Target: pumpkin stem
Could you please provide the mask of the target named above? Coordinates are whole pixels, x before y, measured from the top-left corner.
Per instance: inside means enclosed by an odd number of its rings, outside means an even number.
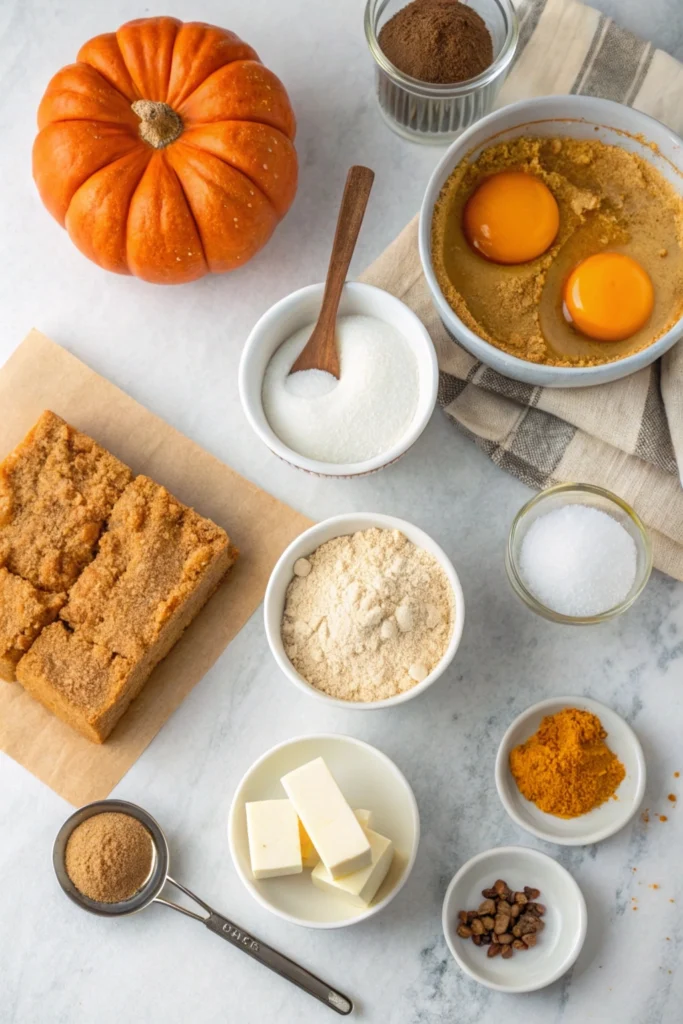
[[[156,149],[161,149],[173,142],[181,135],[184,126],[181,118],[167,103],[142,99],[135,101],[132,105],[133,112],[140,118],[139,133],[144,141]]]

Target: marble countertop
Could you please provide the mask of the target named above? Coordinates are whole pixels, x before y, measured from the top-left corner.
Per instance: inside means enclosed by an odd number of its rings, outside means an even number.
[[[314,518],[360,509],[382,511],[412,520],[441,542],[460,572],[468,607],[463,644],[449,673],[421,699],[387,712],[330,711],[288,685],[269,655],[258,612],[117,787],[115,795],[147,806],[168,831],[174,874],[219,909],[351,994],[358,1003],[357,1019],[378,1024],[445,1022],[680,1024],[683,995],[680,852],[683,847],[683,814],[666,796],[683,791],[673,772],[683,771],[683,586],[655,573],[641,601],[621,619],[596,629],[576,631],[538,620],[514,597],[505,580],[503,553],[507,528],[529,491],[494,467],[437,412],[423,438],[404,460],[381,474],[352,482],[320,480],[297,473],[271,456],[251,434],[238,404],[236,370],[243,340],[256,318],[276,299],[323,276],[345,171],[353,161],[376,168],[377,181],[352,271],[359,272],[415,212],[439,150],[409,145],[387,131],[373,106],[372,71],[362,35],[363,0],[226,2],[165,0],[165,12],[228,25],[249,40],[286,83],[298,115],[301,183],[295,207],[264,253],[240,273],[169,290],[105,274],[82,258],[41,206],[29,176],[36,106],[50,73],[73,58],[81,41],[150,10],[133,1],[5,0],[0,6],[0,200],[4,230],[0,244],[0,363],[35,325],[220,458]],[[51,843],[70,806],[9,759],[0,755],[0,1024],[189,1023],[284,1021],[311,1024],[332,1019],[319,1005],[180,915],[155,907],[136,917],[109,922],[81,913],[62,896],[51,871]],[[225,821],[235,784],[254,759],[272,745],[294,735],[324,731],[346,732],[375,744],[397,762],[415,789],[424,833],[413,876],[385,913],[353,929],[310,933],[272,917],[249,897],[230,864]],[[506,817],[492,783],[496,746],[510,719],[536,700],[559,694],[588,694],[611,705],[635,726],[648,762],[647,823],[638,818],[618,835],[596,846],[576,849],[551,847],[524,833]],[[523,998],[495,994],[469,980],[451,960],[441,933],[440,910],[446,885],[462,861],[490,846],[519,843],[548,851],[571,871],[587,896],[588,940],[572,973],[544,991]],[[598,5],[683,57],[683,10],[678,0],[602,0]]]

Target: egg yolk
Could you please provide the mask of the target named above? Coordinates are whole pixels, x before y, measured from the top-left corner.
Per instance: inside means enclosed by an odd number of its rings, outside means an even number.
[[[564,298],[566,311],[573,324],[583,334],[598,341],[618,341],[627,339],[644,326],[652,312],[654,301],[654,291],[650,277],[640,264],[626,254],[610,252],[602,252],[586,258],[573,269],[564,286]]]
[[[559,209],[553,194],[543,181],[533,175],[518,171],[504,171],[486,178],[470,197],[465,206],[463,217],[464,233],[471,246],[481,255],[494,262],[505,264],[518,264],[528,262],[543,254],[555,240],[559,227]]]

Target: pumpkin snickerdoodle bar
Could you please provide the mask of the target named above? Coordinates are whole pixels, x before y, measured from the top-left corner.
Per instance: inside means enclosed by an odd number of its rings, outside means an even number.
[[[66,593],[52,593],[39,590],[29,582],[11,574],[6,568],[0,568],[0,679],[10,682],[15,679],[16,664],[29,648],[43,628],[54,621],[66,600]]]
[[[128,486],[112,511],[94,560],[86,567],[70,591],[67,604],[61,610],[62,621],[46,628],[17,667],[17,677],[25,689],[70,725],[97,742],[103,742],[141,689],[156,664],[166,655],[217,588],[238,555],[223,529],[184,505],[147,477],[139,476]]]
[[[64,592],[74,583],[83,568],[92,558],[104,525],[116,502],[133,477],[131,470],[88,436],[76,430],[52,412],[46,410],[25,438],[0,465],[0,566],[44,591]]]
[[[154,663],[164,656],[218,585],[236,556],[223,529],[174,498],[166,489],[145,476],[139,476],[126,490],[113,510],[95,558],[83,572],[69,593],[68,602],[61,612],[61,618],[83,637],[133,661],[152,657]]]
[[[57,621],[45,628],[18,666],[17,677],[27,691],[51,712],[93,742],[102,743],[140,692],[149,675],[140,664],[136,665],[98,645],[91,644],[69,629],[61,622]]]

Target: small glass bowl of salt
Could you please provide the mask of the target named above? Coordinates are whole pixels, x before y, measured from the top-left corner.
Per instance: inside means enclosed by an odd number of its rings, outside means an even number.
[[[510,531],[506,554],[506,568],[511,585],[520,598],[536,613],[554,622],[576,625],[596,624],[617,616],[629,608],[643,591],[652,570],[652,547],[649,535],[639,516],[623,499],[608,490],[594,485],[569,483],[552,487],[535,496],[517,512]]]

